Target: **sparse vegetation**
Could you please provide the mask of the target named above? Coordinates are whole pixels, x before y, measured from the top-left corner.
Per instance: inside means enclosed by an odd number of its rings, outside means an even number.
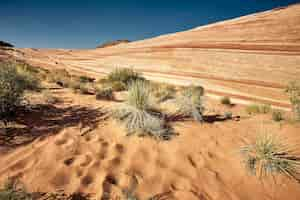
[[[290,82],[286,89],[286,92],[289,96],[290,101],[292,105],[292,108],[297,120],[300,120],[300,81],[292,81],[294,82]]]
[[[29,72],[30,71],[25,71],[25,67],[21,73],[16,63],[0,63],[0,116],[0,120],[7,120],[15,114],[15,111],[20,104],[22,100],[25,90],[30,89],[30,90],[36,88],[32,85],[36,80],[36,84],[40,83],[35,79],[33,77]]]
[[[139,135],[148,135],[152,136],[156,138],[165,139],[169,139],[173,133],[167,125],[164,119],[160,118],[160,114],[153,112],[153,107],[151,94],[149,86],[146,82],[139,80],[132,83],[129,89],[126,104],[122,105],[113,111],[112,116],[119,121],[124,123],[127,131],[128,135],[134,134],[135,133]]]
[[[268,134],[264,134],[257,137],[256,141],[252,144],[244,146],[241,150],[244,160],[243,160],[246,167],[252,174],[256,175],[260,178],[267,177],[265,176],[271,175],[282,174],[299,181],[299,175],[300,159],[294,155],[294,153],[290,147],[286,144],[280,143],[278,139],[273,135]]]
[[[174,98],[176,93],[175,87],[170,85],[164,84],[152,84],[151,87],[151,89],[155,98],[157,99],[158,103],[166,101],[166,100]]]
[[[272,115],[272,119],[277,122],[282,121],[284,119],[283,116],[282,112],[279,110],[273,110]]]
[[[203,122],[203,113],[205,109],[203,103],[203,97],[204,91],[203,87],[199,86],[195,87],[196,86],[190,86],[192,87],[188,87],[183,90],[181,96],[177,97],[175,100],[175,104],[177,105],[177,109],[174,115],[186,117],[191,117],[195,120],[201,122]]]
[[[101,100],[112,100],[114,99],[113,90],[110,88],[97,88],[96,91],[96,99]]]
[[[140,74],[136,72],[132,69],[124,68],[115,68],[109,75],[108,73],[107,79],[109,83],[119,82],[123,84],[127,87],[129,87],[132,82],[139,80],[144,80],[144,79]]]
[[[255,104],[250,104],[252,105],[248,105],[246,108],[246,112],[250,115],[257,114],[266,114],[270,112],[271,110],[271,106],[269,105],[264,105],[266,104],[261,105]]]
[[[232,105],[231,100],[229,97],[225,97],[221,98],[221,104],[228,106],[231,106]]]

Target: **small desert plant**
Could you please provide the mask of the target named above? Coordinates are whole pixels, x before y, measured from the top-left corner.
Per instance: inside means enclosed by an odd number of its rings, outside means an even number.
[[[126,103],[117,108],[112,111],[112,116],[119,121],[124,123],[127,131],[128,135],[134,134],[135,133],[139,135],[149,135],[161,139],[169,139],[173,133],[166,123],[164,119],[161,119],[159,114],[154,112],[151,94],[150,89],[148,83],[140,80],[132,82],[129,89]]]
[[[151,86],[151,90],[153,94],[153,95],[157,100],[159,102],[163,102],[169,99],[171,99],[175,97],[175,95],[176,91],[174,86],[162,84],[157,84],[159,85],[152,84]]]
[[[131,83],[128,91],[127,100],[127,104],[141,110],[149,110],[152,105],[152,98],[149,85],[147,82],[140,80],[139,80]]]
[[[177,110],[175,111],[175,115],[180,116],[187,117],[191,117],[195,120],[201,122],[203,122],[203,113],[205,109],[203,103],[203,97],[204,91],[202,87],[196,87],[192,86],[192,87],[185,88],[182,92],[181,96],[180,96],[175,99],[175,103],[177,106]]]
[[[291,149],[289,148],[287,144],[280,143],[278,139],[274,135],[266,134],[258,136],[254,143],[243,147],[242,146],[241,153],[244,159],[243,161],[246,167],[252,174],[256,175],[261,178],[271,175],[281,174],[286,175],[291,178],[295,179],[298,181],[300,180],[299,173],[300,162],[299,158],[295,156]]]
[[[292,108],[297,120],[300,120],[300,82],[292,81],[294,82],[290,82],[286,89],[286,92],[289,96],[290,101],[292,105]]]
[[[114,99],[113,90],[110,88],[97,88],[96,91],[96,99],[99,100],[103,100],[101,99],[108,100],[112,100]]]
[[[232,105],[231,100],[229,97],[225,97],[221,98],[220,102],[221,100],[221,104],[225,105],[230,106]]]
[[[270,112],[271,111],[271,107],[270,105],[266,105],[250,104],[252,105],[248,105],[246,108],[246,112],[251,115],[254,114],[265,114]]]
[[[155,138],[160,139],[170,139],[170,138],[173,134],[169,127],[167,126],[165,121],[157,116],[153,114],[151,114],[144,110],[141,110],[135,107],[127,105],[124,105],[113,111],[112,116],[119,121],[124,123],[127,131],[128,135],[137,134],[140,136],[147,135],[149,135]]]
[[[26,192],[24,188],[20,186],[18,188],[18,184],[17,182],[12,180],[8,180],[5,184],[3,188],[1,189],[0,190],[0,199],[3,200],[31,200],[33,199],[32,195]]]
[[[283,115],[281,111],[279,110],[273,110],[272,115],[272,119],[277,122],[280,121],[284,120],[283,119]]]
[[[108,73],[107,80],[110,82],[121,82],[127,86],[128,87],[131,83],[131,82],[139,80],[144,80],[144,79],[140,74],[136,72],[132,69],[124,68],[115,68],[109,75]]]

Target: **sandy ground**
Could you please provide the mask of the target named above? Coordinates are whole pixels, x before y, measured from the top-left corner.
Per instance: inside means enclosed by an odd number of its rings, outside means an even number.
[[[134,188],[134,193],[140,198],[145,199],[158,194],[163,196],[167,199],[185,199],[189,200],[198,199],[234,199],[238,200],[263,199],[287,199],[296,200],[300,198],[300,189],[299,184],[284,177],[277,177],[276,182],[267,179],[262,181],[251,175],[244,169],[239,152],[240,147],[253,140],[260,131],[263,123],[264,129],[274,133],[294,144],[300,140],[299,131],[300,126],[286,122],[278,123],[273,122],[270,115],[259,115],[250,117],[246,115],[243,106],[237,105],[230,108],[221,105],[217,102],[207,99],[207,110],[208,122],[201,124],[190,121],[173,123],[175,130],[179,135],[168,141],[160,142],[150,138],[129,137],[124,135],[124,128],[110,119],[106,119],[104,111],[117,104],[116,102],[97,101],[94,96],[86,96],[72,93],[69,89],[56,89],[51,92],[63,101],[53,105],[43,106],[21,116],[19,123],[23,125],[12,130],[13,136],[7,140],[0,138],[2,148],[0,152],[0,182],[2,183],[9,177],[15,177],[21,180],[29,191],[53,192],[62,189],[67,193],[78,192],[88,193],[99,199],[116,199],[123,189]],[[226,111],[231,111],[236,116],[242,116],[240,121],[224,121],[215,117],[216,114],[222,114]]]

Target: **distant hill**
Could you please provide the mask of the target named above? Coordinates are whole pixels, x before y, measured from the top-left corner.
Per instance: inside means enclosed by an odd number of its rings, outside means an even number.
[[[9,43],[4,41],[0,41],[0,47],[13,47],[15,46]]]
[[[132,41],[126,40],[114,40],[116,41],[112,41],[106,42],[96,47],[97,48],[104,48],[117,45],[124,43],[128,43]]]

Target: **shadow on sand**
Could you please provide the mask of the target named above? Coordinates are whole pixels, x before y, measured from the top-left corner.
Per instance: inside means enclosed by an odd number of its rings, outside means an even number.
[[[93,130],[97,127],[99,122],[105,120],[107,116],[106,115],[102,108],[98,108],[94,109],[86,107],[78,106],[61,107],[57,107],[53,105],[38,105],[30,109],[23,107],[17,111],[17,115],[13,122],[18,125],[7,128],[0,128],[0,146],[5,147],[11,148],[27,144],[40,137],[44,137],[50,135],[56,134],[65,128],[77,126],[81,126],[81,129],[88,128],[89,130]]]

